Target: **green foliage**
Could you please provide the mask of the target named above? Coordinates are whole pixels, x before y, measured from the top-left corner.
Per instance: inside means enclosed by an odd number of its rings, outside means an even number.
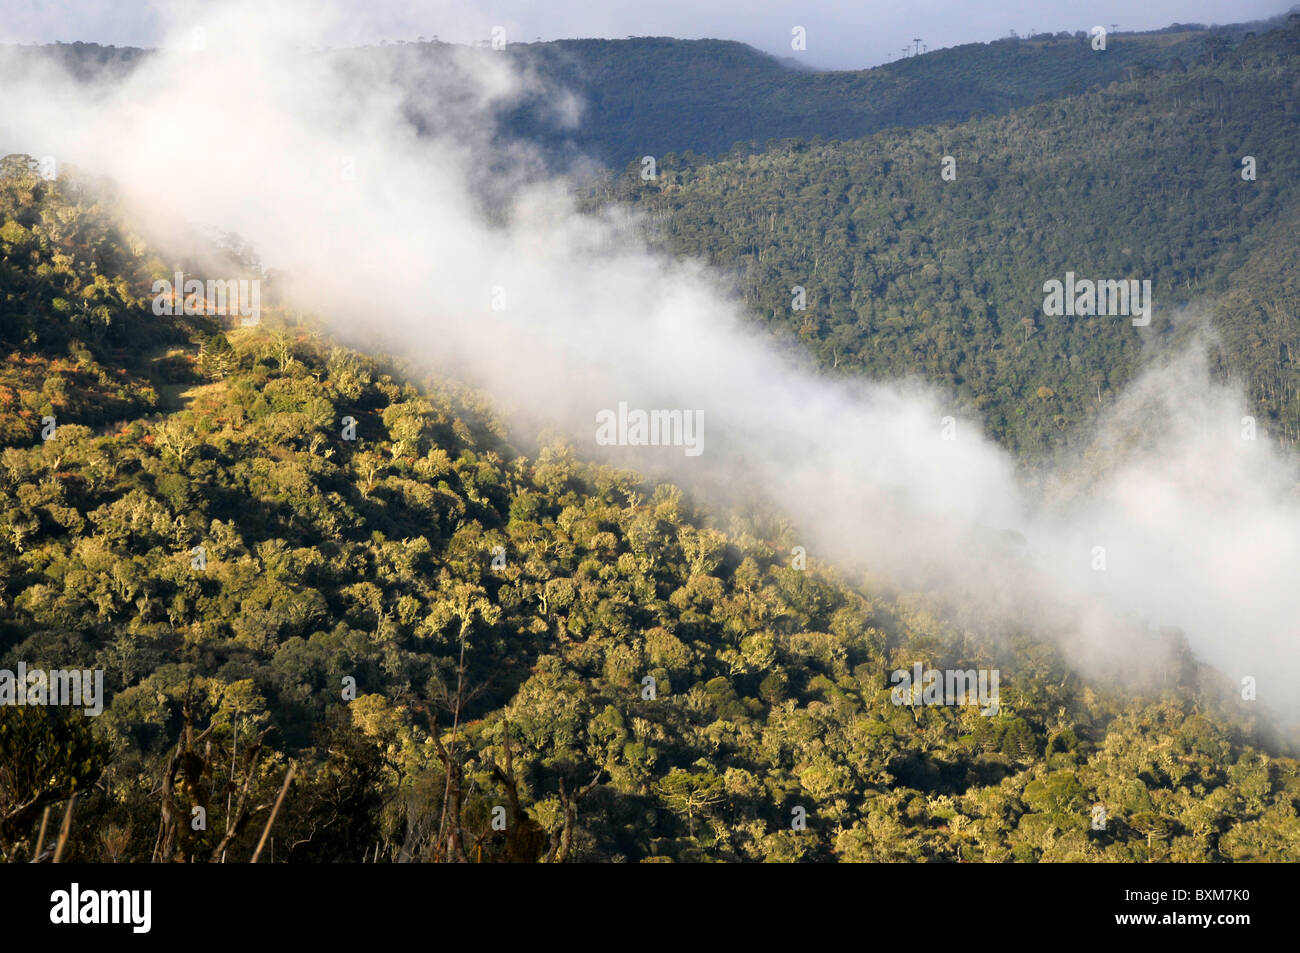
[[[866,71],[813,71],[799,68],[796,52],[783,61],[736,42],[648,37],[623,40],[582,39],[507,46],[505,55],[537,77],[543,90],[556,85],[576,95],[583,109],[579,126],[567,129],[555,121],[551,102],[528,99],[502,117],[506,132],[533,140],[559,161],[584,153],[616,169],[633,163],[639,176],[642,156],[743,154],[773,139],[855,139],[884,130],[966,120],[976,114],[994,115],[1178,64],[1208,61],[1212,47],[1242,38],[1243,26],[1210,31],[1201,26],[1171,33],[1125,34],[1108,38],[1107,51],[1098,54],[1084,32],[967,44],[909,57]],[[437,61],[444,49],[429,46],[384,50],[381,55]]]
[[[483,395],[343,347],[270,303],[257,329],[154,317],[146,293],[158,265],[124,234],[100,192],[41,182],[24,160],[6,160],[0,179],[0,331],[17,386],[0,392],[0,663],[103,668],[109,704],[100,719],[0,708],[0,851],[29,856],[43,808],[80,794],[70,842],[78,860],[247,859],[292,764],[277,857],[298,860],[686,860],[821,861],[1280,860],[1295,852],[1300,770],[1288,747],[1174,644],[1166,668],[1189,677],[1106,688],[1071,673],[1045,634],[968,633],[924,596],[863,587],[825,568],[791,569],[790,541],[768,513],[701,511],[681,488],[587,462],[560,440],[521,453]],[[1119,382],[1137,363],[1136,349],[1116,327],[1023,329],[1012,317],[1069,255],[1084,255],[1074,269],[1150,267],[1163,287],[1271,274],[1284,256],[1268,243],[1208,246],[1245,224],[1275,238],[1287,222],[1282,179],[1290,161],[1272,127],[1295,82],[1266,65],[1290,47],[1244,47],[1232,65],[1198,66],[998,119],[838,145],[789,145],[711,165],[667,163],[650,202],[674,211],[674,241],[752,270],[749,294],[782,325],[778,304],[798,275],[815,294],[813,351],[868,372],[919,370],[966,389],[1011,441],[1033,449],[1062,417],[1077,421],[1097,367]],[[894,704],[888,674],[919,661],[938,668],[999,668],[1000,710]],[[1179,182],[1127,175],[1130,156],[1087,132],[1104,120],[1151,148]],[[1261,142],[1274,176],[1243,193],[1226,141],[1239,136]],[[1123,223],[1092,219],[1082,245],[1066,212],[1088,195]],[[936,166],[944,151],[971,157],[946,196]],[[61,419],[57,436],[39,442],[32,426],[50,406]],[[1194,144],[1184,129],[1191,124],[1225,130]],[[359,440],[343,439],[343,417],[355,420]],[[190,823],[195,806],[207,810],[206,830]]]
[[[66,715],[44,707],[20,707],[0,706],[0,858],[13,859],[11,851],[16,837],[24,835],[45,809],[66,800],[97,780],[107,764],[109,752],[107,746],[93,735],[89,722],[79,710]]]
[[[887,131],[865,139],[826,143],[790,140],[714,161],[661,156],[656,180],[642,181],[637,165],[591,191],[594,201],[619,201],[644,209],[662,226],[655,236],[673,253],[705,258],[734,278],[757,325],[787,345],[810,351],[828,372],[891,379],[919,376],[939,386],[964,413],[980,418],[988,432],[1032,461],[1043,457],[1089,424],[1163,345],[1183,340],[1203,312],[1216,335],[1211,364],[1245,383],[1260,427],[1290,444],[1300,439],[1300,284],[1290,253],[1300,221],[1300,161],[1292,142],[1294,102],[1300,93],[1300,25],[1243,41],[1231,55],[1109,84],[1092,92],[1018,109],[1003,117]],[[1043,314],[1043,283],[1069,271],[1082,278],[1151,279],[1156,309],[1151,328],[1136,328],[1124,317],[1048,317]],[[1243,181],[1241,159],[1249,154],[1259,162],[1256,181]],[[792,309],[792,288],[806,288],[807,310]],[[955,158],[956,180],[941,178],[943,156]]]

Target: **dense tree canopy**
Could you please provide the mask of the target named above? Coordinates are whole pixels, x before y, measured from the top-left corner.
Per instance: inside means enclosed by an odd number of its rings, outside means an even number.
[[[593,201],[619,200],[647,210],[654,234],[674,253],[705,257],[736,279],[751,314],[783,339],[812,350],[828,371],[890,378],[916,374],[941,386],[961,410],[981,416],[990,433],[1032,459],[1090,422],[1162,343],[1188,331],[1203,312],[1217,334],[1214,352],[1219,367],[1244,382],[1261,426],[1289,445],[1300,439],[1300,287],[1294,266],[1294,235],[1300,222],[1300,170],[1294,145],[1300,82],[1300,24],[1245,40],[1231,55],[1015,111],[1005,117],[881,133],[865,140],[817,144],[797,139],[717,161],[664,156],[652,181],[643,180],[639,164],[593,189]],[[1156,312],[1148,328],[1114,316],[1058,318],[1045,315],[1043,284],[1071,273],[1091,279],[1150,279]],[[796,311],[791,293],[803,287],[807,306]],[[1256,163],[1254,179],[1243,177],[1247,155]],[[944,157],[952,157],[953,177],[944,178]]]
[[[679,487],[587,461],[566,441],[512,434],[485,396],[456,381],[341,346],[310,317],[290,312],[237,236],[207,251],[269,286],[261,325],[152,313],[151,282],[192,264],[162,259],[120,218],[110,186],[65,169],[51,182],[28,156],[0,159],[0,666],[103,669],[108,702],[101,716],[0,704],[0,858],[23,861],[49,853],[59,811],[75,796],[68,859],[201,861],[250,858],[284,784],[290,790],[276,823],[275,860],[1251,861],[1293,859],[1300,832],[1300,769],[1291,739],[1222,675],[1195,661],[1176,632],[1151,637],[1155,668],[1103,683],[1074,672],[1057,649],[1059,631],[976,632],[934,594],[902,592],[821,563],[792,557],[793,537],[760,512],[703,508]],[[997,435],[1032,459],[1061,431],[1081,424],[1143,361],[1137,330],[1114,319],[1044,320],[1040,286],[1063,272],[1152,278],[1163,308],[1213,293],[1223,369],[1245,376],[1261,414],[1287,440],[1299,437],[1294,256],[1297,27],[1233,43],[1196,29],[1144,40],[1160,71],[1080,78],[1075,36],[949,52],[972,71],[1013,78],[1003,109],[1086,79],[1119,82],[1000,116],[836,143],[791,141],[713,161],[665,155],[655,180],[613,175],[590,192],[590,202],[634,201],[656,214],[667,246],[734,271],[758,322],[822,359],[831,373],[923,374],[981,413]],[[892,673],[915,667],[1001,673],[997,708],[900,703]],[[864,135],[920,96],[924,57],[876,77],[804,76],[798,89],[894,83],[913,92],[872,104]],[[578,55],[609,60],[610,50],[555,46],[528,56]],[[922,97],[963,111],[970,103],[939,86]],[[791,312],[791,286],[807,288],[808,310]],[[1259,159],[1255,181],[1239,175],[1247,153]],[[1023,57],[1034,75],[1010,71],[1003,57]],[[720,44],[721,65],[751,55]],[[956,158],[955,180],[940,177],[942,156]]]
[[[46,718],[30,709],[0,707],[0,850],[10,860],[33,857],[42,811],[79,792],[69,849],[76,859],[199,860],[249,857],[291,764],[296,775],[275,838],[277,860],[415,860],[718,859],[791,860],[1280,859],[1295,844],[1300,771],[1250,709],[1171,642],[1168,679],[1106,691],[1071,674],[1048,641],[1023,633],[992,643],[972,638],[930,598],[857,584],[816,561],[796,569],[788,540],[743,514],[704,513],[675,485],[648,485],[638,474],[587,463],[561,441],[523,455],[479,395],[335,345],[315,326],[272,306],[260,327],[226,327],[216,318],[155,317],[147,305],[150,276],[166,269],[121,230],[94,185],[69,176],[41,184],[23,159],[7,159],[0,180],[0,288],[9,388],[0,472],[0,667],[103,668],[109,703],[101,718]],[[998,668],[1004,677],[996,715],[961,706],[900,706],[891,699],[890,671],[920,663],[940,668]],[[42,440],[37,414],[57,417],[57,431]],[[354,418],[356,440],[344,439],[343,417]],[[58,392],[34,383],[60,374]]]

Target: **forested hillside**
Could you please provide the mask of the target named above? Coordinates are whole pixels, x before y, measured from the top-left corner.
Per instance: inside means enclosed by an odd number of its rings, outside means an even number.
[[[1296,151],[1300,74],[1300,19],[1289,27],[1246,39],[1228,53],[1013,112],[1006,116],[886,132],[842,144],[791,140],[716,161],[662,156],[654,180],[643,180],[639,163],[592,190],[593,200],[628,202],[647,211],[655,234],[673,252],[705,258],[735,277],[750,312],[778,334],[796,334],[830,372],[889,378],[915,373],[943,387],[965,411],[981,414],[989,431],[1030,459],[1043,455],[1089,421],[1170,337],[1177,316],[1206,312],[1217,335],[1220,368],[1245,382],[1261,426],[1291,445],[1300,437],[1300,291],[1294,240],[1300,224],[1300,163]],[[1156,308],[1150,327],[1134,327],[1125,316],[1045,317],[1043,285],[1070,272],[1088,279],[1150,279]],[[806,289],[806,310],[793,308],[794,287]]]
[[[1172,34],[1121,34],[1108,37],[1105,52],[1094,50],[1085,25],[1072,34],[968,44],[905,58],[873,69],[853,71],[800,71],[742,44],[715,40],[687,41],[662,38],[563,41],[508,46],[507,53],[522,66],[578,95],[585,107],[579,128],[567,131],[540,119],[546,114],[530,103],[508,115],[507,128],[563,155],[587,154],[616,169],[645,155],[688,152],[717,157],[740,144],[762,145],[775,138],[856,139],[886,129],[965,120],[977,114],[996,114],[1163,68],[1180,68],[1219,60],[1245,32],[1245,28],[1194,29]]]
[[[275,860],[1287,860],[1299,835],[1300,764],[1224,677],[1195,664],[1175,636],[1165,646],[1166,663],[1150,675],[1102,688],[1068,672],[1045,632],[984,639],[953,624],[939,601],[838,576],[812,556],[805,569],[761,514],[703,512],[675,486],[585,462],[570,445],[550,441],[524,454],[481,395],[336,344],[312,321],[269,303],[259,327],[153,315],[150,283],[190,264],[158,257],[119,218],[106,187],[66,171],[44,182],[34,162],[12,156],[0,166],[0,665],[103,668],[108,703],[98,719],[51,708],[0,706],[0,857],[26,861],[47,848],[35,841],[46,809],[77,793],[66,860],[247,860],[290,768],[292,785],[275,829]],[[988,215],[1037,216],[1008,174],[980,179],[978,163],[1013,168],[1012,151],[981,160],[971,136],[1018,130],[1017,116],[942,141],[902,140],[888,157],[785,148],[744,162],[794,176],[799,189],[837,201],[855,187],[898,191],[880,202],[838,203],[834,226],[897,248],[880,308],[901,316],[901,294],[935,288],[921,305],[941,313],[949,287],[925,276],[903,286],[902,271],[926,244],[911,211],[928,207],[903,187],[931,167],[936,146],[963,157],[955,196],[985,197]],[[976,707],[896,704],[889,673],[915,664],[1001,672],[997,714]],[[1200,119],[1231,128],[1241,111],[1235,76],[1194,76],[1183,94]],[[1027,224],[1007,228],[1002,262],[986,267],[963,249],[949,251],[997,304],[1008,293],[991,282],[1029,246]],[[675,168],[654,187],[666,199],[699,195],[739,167]],[[1096,119],[1103,104],[1184,87],[1128,87],[1046,108]],[[1252,194],[1180,219],[1214,226],[1263,218]],[[831,234],[810,286],[840,274],[844,245]],[[791,189],[782,240],[794,243],[806,206]],[[1124,262],[1098,216],[1099,265]],[[811,179],[842,155],[843,183],[825,190]],[[989,235],[976,212],[948,211],[974,239]],[[846,164],[891,162],[898,175],[861,177]],[[1258,70],[1241,74],[1258,96],[1275,103]],[[1262,146],[1264,176],[1292,161]],[[926,213],[939,234],[956,234],[937,208]],[[870,355],[873,338],[854,337],[854,355]],[[1167,251],[1131,246],[1147,262]]]
[[[733,41],[652,37],[521,42],[512,36],[503,51],[473,50],[432,40],[363,47],[334,54],[365,68],[409,76],[415,113],[429,100],[419,78],[431,66],[436,73],[458,56],[504,57],[519,74],[531,77],[523,99],[498,117],[503,138],[531,141],[558,167],[595,162],[617,169],[646,155],[689,152],[717,158],[738,146],[742,152],[781,138],[852,140],[894,127],[907,128],[992,115],[1165,69],[1180,70],[1223,61],[1244,36],[1264,29],[1265,24],[1187,25],[1149,33],[1116,33],[1107,37],[1105,51],[1094,49],[1087,22],[1073,32],[967,44],[906,57],[869,70],[799,70],[801,53],[791,50],[783,60]],[[78,43],[18,49],[27,58],[52,54],[80,78],[105,83],[140,62],[150,51]],[[573,96],[581,114],[575,127],[558,121],[556,106],[561,92]]]

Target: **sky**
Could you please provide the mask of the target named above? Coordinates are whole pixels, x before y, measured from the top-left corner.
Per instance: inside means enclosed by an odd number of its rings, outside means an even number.
[[[1287,0],[1146,0],[1140,5],[1125,1],[1073,2],[1066,0],[970,0],[955,4],[936,0],[803,0],[799,3],[744,0],[656,0],[652,3],[620,1],[602,4],[586,0],[496,0],[451,2],[404,0],[370,0],[350,3],[348,21],[326,38],[326,44],[340,46],[437,37],[443,41],[467,43],[490,37],[493,27],[504,27],[508,43],[586,37],[664,36],[737,40],[774,54],[800,59],[813,68],[861,69],[898,59],[919,38],[929,50],[971,42],[985,42],[1017,33],[1089,30],[1092,26],[1117,24],[1121,31],[1158,29],[1175,22],[1230,23],[1266,18],[1286,11]],[[158,7],[186,6],[173,0],[0,0],[0,42],[40,43],[84,41],[123,46],[156,46],[163,20]],[[804,27],[806,50],[792,49],[792,30]],[[196,11],[211,4],[190,2]]]

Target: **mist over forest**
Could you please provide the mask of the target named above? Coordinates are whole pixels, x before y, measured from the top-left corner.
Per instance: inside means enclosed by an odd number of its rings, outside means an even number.
[[[80,43],[0,45],[0,858],[15,863],[247,862],[262,862],[1282,862],[1296,859],[1300,832],[1300,526],[1299,13],[1225,26],[1184,23],[1140,34],[1091,26],[920,51],[867,71],[819,71],[727,39],[409,40],[343,48],[325,41],[350,15],[345,5],[163,7],[167,39],[150,50]]]

